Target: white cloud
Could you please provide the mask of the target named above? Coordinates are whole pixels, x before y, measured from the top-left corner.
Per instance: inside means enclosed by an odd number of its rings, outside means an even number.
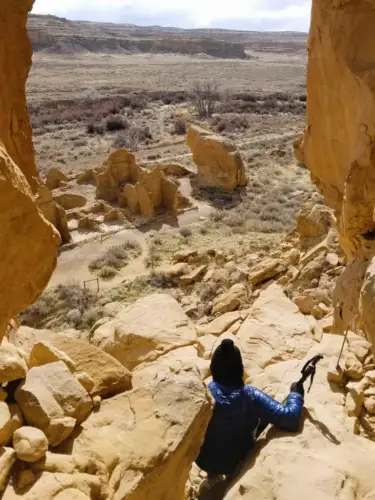
[[[243,29],[266,29],[307,31],[310,16],[311,0],[147,0],[64,0],[54,4],[49,0],[36,0],[33,13],[53,14],[71,19],[81,19],[97,21],[133,23],[138,24],[156,24],[185,27],[229,27]]]

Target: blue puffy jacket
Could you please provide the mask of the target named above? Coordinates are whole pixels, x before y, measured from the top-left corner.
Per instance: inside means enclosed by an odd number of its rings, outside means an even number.
[[[208,387],[215,400],[215,405],[212,417],[206,432],[205,440],[196,463],[202,469],[211,474],[229,474],[233,473],[238,464],[244,459],[254,444],[260,426],[263,430],[268,424],[272,424],[285,431],[294,432],[298,431],[303,407],[303,397],[298,393],[294,392],[290,393],[286,401],[285,405],[280,403],[256,388],[246,385],[236,389],[226,387],[215,382],[211,382]]]

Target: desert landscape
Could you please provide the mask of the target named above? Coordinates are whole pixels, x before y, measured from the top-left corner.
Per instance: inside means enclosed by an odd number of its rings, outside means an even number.
[[[0,496],[4,500],[285,500],[375,500],[375,449],[374,194],[372,118],[375,108],[372,81],[372,56],[367,49],[373,36],[374,11],[362,0],[354,12],[350,5],[335,6],[314,0],[310,34],[287,32],[274,33],[208,29],[195,30],[77,21],[29,13],[33,2],[5,0],[0,7],[0,190]],[[223,339],[231,339],[242,351],[245,381],[282,402],[307,360],[322,355],[310,393],[306,391],[301,429],[289,434],[270,426],[259,438],[252,453],[235,473],[204,494],[199,487],[207,476],[195,463],[215,406],[207,390],[212,353]]]
[[[173,252],[185,247],[233,246],[240,233],[244,242],[257,248],[261,239],[267,244],[294,226],[294,221],[303,201],[314,189],[306,169],[295,162],[292,143],[303,129],[306,95],[305,90],[306,34],[273,35],[267,33],[184,31],[92,24],[75,23],[56,18],[31,15],[28,26],[35,53],[27,90],[38,170],[45,180],[52,169],[58,169],[65,177],[60,187],[58,180],[52,192],[56,199],[69,192],[81,196],[84,207],[66,205],[70,235],[68,249],[60,257],[58,268],[51,282],[50,287],[78,278],[80,282],[108,274],[99,286],[105,289],[111,288],[127,279],[136,278],[135,287],[149,291],[142,282],[149,279],[150,253],[155,254],[152,271],[163,271]],[[183,203],[175,215],[166,214],[150,219],[118,212],[119,220],[104,221],[97,204],[92,177],[82,184],[78,177],[85,172],[100,168],[110,153],[123,146],[133,152],[139,165],[177,165],[185,169],[171,175],[177,180]],[[234,142],[243,159],[249,181],[245,190],[229,194],[208,186],[206,190],[197,188],[195,178],[197,168],[185,138],[190,124],[198,124]],[[112,41],[160,39],[171,42],[188,40],[199,45],[199,50],[210,50],[210,43],[235,44],[241,47],[247,58],[229,59],[200,52],[196,54],[129,51]],[[138,256],[118,271],[104,264],[104,270],[87,266],[123,241],[124,236],[139,245]],[[98,40],[106,47],[112,46],[110,53],[103,53]],[[98,215],[89,215],[95,205]],[[80,45],[70,43],[78,37]],[[127,228],[123,235],[113,234]],[[205,114],[205,105],[213,108]]]

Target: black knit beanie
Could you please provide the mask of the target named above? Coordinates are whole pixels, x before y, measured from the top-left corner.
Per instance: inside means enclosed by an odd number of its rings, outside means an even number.
[[[243,384],[243,378],[244,370],[242,360],[241,352],[234,344],[233,340],[229,339],[224,339],[214,352],[212,358],[210,368],[212,376],[214,381],[228,387],[235,388],[241,387]]]

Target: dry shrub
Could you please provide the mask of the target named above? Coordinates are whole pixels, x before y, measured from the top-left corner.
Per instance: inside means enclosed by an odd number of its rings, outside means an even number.
[[[147,125],[139,127],[133,126],[117,134],[113,142],[113,146],[118,149],[124,147],[134,152],[138,150],[138,146],[139,142],[147,144],[152,141],[153,137],[150,127]]]
[[[118,115],[126,108],[131,112],[144,110],[148,105],[148,97],[146,93],[128,93],[125,95],[116,97],[93,99],[88,98],[75,100],[46,101],[42,104],[29,106],[29,110],[33,129],[45,128],[51,125],[55,125],[73,122],[98,123],[112,115]]]
[[[129,123],[123,116],[119,115],[115,115],[111,114],[106,120],[106,127],[107,131],[111,132],[128,129],[129,127]]]
[[[193,91],[195,107],[199,118],[209,118],[213,115],[218,97],[217,86],[209,82],[204,84],[197,82],[194,86]]]
[[[188,227],[182,227],[179,232],[181,236],[187,239],[188,238],[192,236],[192,230]]]
[[[99,278],[108,279],[112,278],[117,274],[118,270],[116,268],[106,265],[100,269],[98,273]]]
[[[134,241],[129,241],[121,245],[114,246],[108,249],[103,256],[93,261],[89,264],[89,269],[92,271],[99,271],[100,273],[104,273],[104,278],[109,278],[108,272],[114,276],[113,271],[116,273],[128,264],[129,260],[138,256],[141,252],[141,248],[139,243]]]
[[[138,151],[138,136],[137,131],[132,128],[125,132],[117,133],[113,142],[113,147],[117,149],[124,148],[128,149],[130,151],[134,152]]]
[[[249,125],[248,119],[244,116],[238,115],[227,117],[216,117],[213,121],[213,125],[218,133],[226,132],[231,133],[238,131],[242,131],[248,129]]]
[[[181,117],[179,117],[175,119],[173,123],[173,131],[172,133],[176,135],[185,135],[187,132],[187,124],[185,119]]]
[[[82,288],[78,283],[74,283],[58,285],[55,289],[46,292],[41,295],[34,304],[21,314],[21,323],[30,327],[39,328],[62,325],[69,321],[77,328],[81,329],[87,326],[88,315],[86,313],[95,308],[97,320],[101,315],[101,311],[97,306],[97,296],[91,292]],[[71,314],[74,310],[77,314]]]
[[[246,93],[239,93],[235,94],[221,102],[219,109],[220,113],[243,113],[266,114],[290,113],[295,114],[304,114],[306,109],[306,95],[294,95],[284,92],[275,92],[273,93],[264,94]]]
[[[160,272],[152,272],[147,276],[141,276],[125,282],[109,291],[105,299],[105,303],[116,301],[123,301],[132,302],[136,300],[140,297],[145,296],[156,291],[173,288],[174,284],[172,279],[168,274]]]
[[[104,127],[102,123],[100,123],[90,122],[87,126],[86,130],[88,134],[93,135],[103,135],[104,133]]]

